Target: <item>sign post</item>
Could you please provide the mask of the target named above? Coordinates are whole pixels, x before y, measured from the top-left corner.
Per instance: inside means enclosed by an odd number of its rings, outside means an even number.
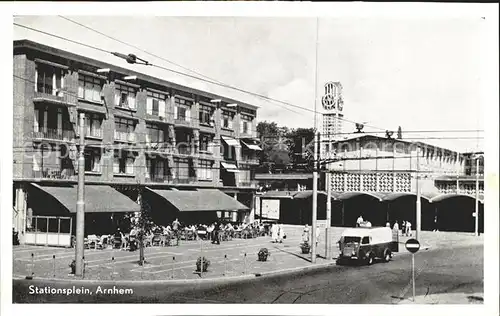
[[[405,246],[408,251],[412,253],[412,279],[413,297],[413,302],[415,302],[415,263],[414,256],[416,252],[420,249],[420,244],[418,240],[414,238],[410,239],[406,242]]]

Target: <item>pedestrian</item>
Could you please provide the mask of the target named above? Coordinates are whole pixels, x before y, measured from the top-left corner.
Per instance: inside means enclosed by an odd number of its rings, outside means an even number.
[[[404,235],[405,235],[406,231],[406,221],[403,220],[402,222],[401,229],[401,234]]]
[[[357,220],[356,223],[356,227],[360,227],[364,220],[362,216],[360,215]]]
[[[271,229],[271,233],[272,241],[276,243],[278,240],[278,232],[279,228],[278,228],[277,224],[274,224],[273,222]]]
[[[393,230],[397,232],[399,236],[399,226],[397,221],[395,221],[393,228]]]
[[[434,219],[434,227],[433,232],[437,232],[438,230],[437,220],[437,216],[435,216]]]
[[[320,235],[320,227],[321,226],[317,225],[316,230],[316,238],[315,243],[316,241],[316,247],[318,246]]]
[[[386,227],[390,227],[390,222],[386,222]]]
[[[285,234],[283,226],[283,224],[279,224],[279,230],[278,234],[279,242],[282,243],[283,243],[283,239],[285,238]]]
[[[219,237],[220,227],[217,223],[214,224],[213,237],[212,244],[216,244],[220,245],[220,241]]]
[[[309,241],[309,237],[310,231],[308,224],[305,224],[305,226],[303,230],[302,239],[303,243],[307,243],[308,245]]]
[[[412,236],[411,226],[411,222],[409,221],[407,221],[406,224],[406,236]]]

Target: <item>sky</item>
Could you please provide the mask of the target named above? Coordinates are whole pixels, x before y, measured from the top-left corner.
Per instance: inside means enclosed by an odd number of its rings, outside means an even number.
[[[343,87],[344,117],[349,121],[366,122],[365,131],[397,130],[400,125],[403,131],[456,130],[484,130],[483,109],[481,90],[482,79],[481,58],[484,49],[482,19],[474,16],[458,18],[431,17],[427,18],[359,17],[238,17],[66,16],[80,23],[181,65],[223,83],[313,110],[316,90],[317,109],[321,109],[321,97],[324,92],[323,84],[330,81],[340,81]],[[258,121],[276,121],[279,125],[291,127],[314,127],[314,113],[259,98],[155,68],[131,65],[111,55],[14,26],[14,39],[28,39],[172,81],[258,105]],[[16,16],[14,22],[109,50],[135,54],[153,63],[180,71],[188,71],[112,40],[57,16]],[[438,133],[420,132],[403,136],[458,151],[483,150],[482,132]],[[344,122],[344,132],[355,131],[354,123]],[[474,139],[421,139],[435,137],[465,137]]]

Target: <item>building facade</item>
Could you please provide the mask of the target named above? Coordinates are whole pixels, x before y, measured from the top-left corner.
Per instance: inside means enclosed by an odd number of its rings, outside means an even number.
[[[14,41],[14,104],[13,167],[15,224],[18,231],[23,232],[29,206],[28,196],[32,183],[60,185],[76,185],[78,169],[77,159],[80,114],[84,114],[85,148],[85,180],[87,184],[110,185],[123,191],[146,187],[183,190],[181,189],[218,188],[252,208],[255,187],[254,170],[258,163],[259,147],[256,140],[256,128],[257,106],[179,85],[160,79],[26,40]]]

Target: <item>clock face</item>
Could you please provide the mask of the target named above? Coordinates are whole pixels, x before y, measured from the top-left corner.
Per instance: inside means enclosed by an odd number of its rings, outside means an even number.
[[[335,105],[335,100],[333,96],[331,95],[326,95],[322,97],[322,103],[324,108],[328,110],[335,108],[334,103]]]

